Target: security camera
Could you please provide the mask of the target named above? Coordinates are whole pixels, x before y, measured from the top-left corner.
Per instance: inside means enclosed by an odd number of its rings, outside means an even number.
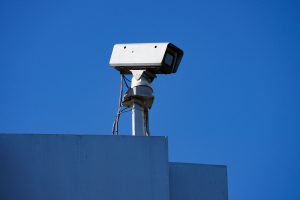
[[[170,43],[133,43],[131,44],[118,44],[114,45],[112,53],[109,64],[116,69],[119,70],[121,74],[127,74],[131,73],[130,70],[146,70],[151,72],[155,74],[165,74],[176,73],[181,60],[183,56],[183,52],[181,49]]]

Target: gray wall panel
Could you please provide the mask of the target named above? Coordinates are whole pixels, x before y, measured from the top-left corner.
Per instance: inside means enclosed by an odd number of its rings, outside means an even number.
[[[173,200],[228,200],[227,187],[227,170],[226,166],[216,165],[190,164],[178,163],[170,163],[169,173],[170,179],[170,199]]]
[[[88,135],[81,136],[77,135],[22,135],[0,134],[0,200],[12,200],[16,199],[29,200],[97,200],[103,199],[116,200],[126,199],[135,200],[169,200],[169,187],[167,145],[167,139],[164,137],[152,137],[110,136]]]

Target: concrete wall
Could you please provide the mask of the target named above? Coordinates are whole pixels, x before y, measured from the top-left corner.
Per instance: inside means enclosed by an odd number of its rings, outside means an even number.
[[[218,165],[191,164],[178,163],[169,163],[170,189],[170,194],[171,200],[228,200],[227,185],[227,171],[226,166]]]
[[[110,136],[88,135],[81,136],[71,135],[2,135],[0,137],[0,200],[100,200],[169,200],[169,185],[167,151],[167,139],[164,137],[134,137],[122,136],[114,137]]]
[[[79,135],[22,135],[0,134],[0,200],[227,200],[227,172],[225,166],[177,163],[168,163],[168,146],[166,137],[143,137],[121,136]]]

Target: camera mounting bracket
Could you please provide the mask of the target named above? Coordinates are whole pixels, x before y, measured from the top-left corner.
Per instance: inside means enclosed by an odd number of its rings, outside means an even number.
[[[150,72],[146,70],[130,70],[133,75],[131,84],[131,88],[126,92],[123,98],[123,102],[122,103],[125,107],[132,108],[132,135],[137,136],[150,136],[149,125],[149,110],[153,103],[154,99],[152,86],[152,82],[156,76]]]

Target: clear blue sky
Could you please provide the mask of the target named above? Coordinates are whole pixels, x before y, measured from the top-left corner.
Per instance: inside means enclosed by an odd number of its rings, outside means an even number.
[[[169,156],[171,161],[220,164],[228,165],[229,195],[230,200],[280,200],[285,199],[300,200],[300,17],[300,1],[230,1],[153,0],[149,1],[109,1],[89,0],[29,1],[1,0],[0,5],[0,132],[23,133],[45,133],[110,134],[111,127],[117,107],[119,80],[118,73],[108,66],[113,43],[170,41],[183,49],[185,54],[178,73],[170,76],[159,76],[154,83],[156,99],[150,113],[150,128],[153,135],[165,135],[169,137]],[[130,112],[122,117],[120,126],[122,134],[130,134]]]

